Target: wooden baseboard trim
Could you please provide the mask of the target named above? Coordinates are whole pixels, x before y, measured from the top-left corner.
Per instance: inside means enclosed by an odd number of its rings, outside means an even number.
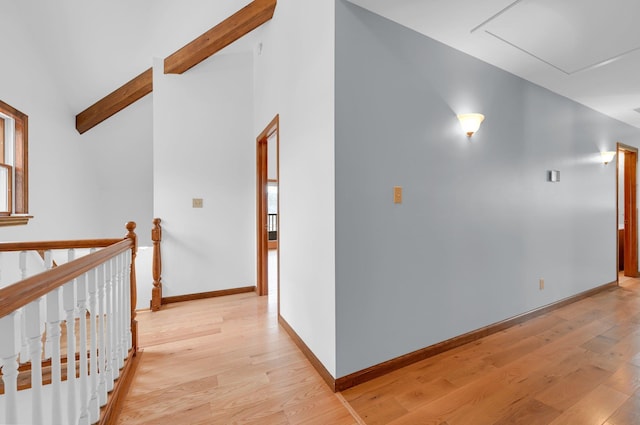
[[[333,386],[334,391],[342,391],[417,362],[484,337],[493,334],[570,304],[576,302],[617,286],[619,282],[615,281],[603,285],[522,314],[441,342],[370,367],[336,379]]]
[[[162,305],[186,301],[190,301],[209,298],[218,297],[243,293],[254,292],[256,288],[255,286],[250,286],[248,287],[234,288],[222,290],[191,294],[167,297],[164,297],[160,300]]]
[[[278,315],[278,321],[280,325],[285,330],[309,361],[333,392],[336,392],[335,385],[335,379],[315,355],[298,335],[282,316]]]
[[[127,358],[124,367],[121,371],[120,376],[115,382],[113,391],[109,395],[109,399],[106,406],[101,409],[101,417],[98,423],[100,425],[116,425],[124,400],[127,394],[143,353],[142,348],[137,351],[131,349]]]

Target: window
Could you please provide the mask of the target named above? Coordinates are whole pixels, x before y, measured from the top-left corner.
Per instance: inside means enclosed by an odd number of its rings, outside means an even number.
[[[26,224],[29,218],[28,211],[28,116],[0,100],[0,226]]]
[[[268,214],[267,221],[268,237],[268,241],[277,241],[278,239],[277,235],[278,227],[278,182],[275,180],[269,180],[267,184],[267,210]]]

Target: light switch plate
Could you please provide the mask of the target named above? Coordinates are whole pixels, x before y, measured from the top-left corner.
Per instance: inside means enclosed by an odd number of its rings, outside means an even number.
[[[394,203],[399,204],[403,203],[402,202],[402,187],[400,186],[394,186]]]
[[[201,198],[193,198],[192,201],[192,207],[195,208],[203,208],[203,199]]]

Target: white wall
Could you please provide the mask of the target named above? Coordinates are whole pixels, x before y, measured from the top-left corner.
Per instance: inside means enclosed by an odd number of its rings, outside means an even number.
[[[279,178],[280,214],[279,245],[280,253],[280,313],[319,359],[330,373],[335,375],[335,279],[334,186],[334,2],[323,0],[302,1],[296,0],[279,0],[272,20],[261,28],[262,51],[256,48],[255,65],[255,117],[254,134],[258,135],[276,114],[280,114],[280,174]]]
[[[41,56],[32,35],[26,32],[19,9],[12,3],[5,3],[0,14],[0,38],[11,42],[3,43],[3,65],[0,69],[0,99],[29,115],[29,211],[35,218],[26,226],[6,227],[0,228],[0,240],[32,240],[89,238],[104,236],[114,237],[126,234],[124,222],[131,219],[145,220],[151,210],[151,204],[142,193],[151,193],[151,185],[145,174],[150,175],[150,144],[147,138],[137,145],[129,138],[107,133],[97,138],[100,129],[92,135],[80,136],[75,129],[75,112],[65,102],[65,94],[59,87]],[[150,125],[151,116],[142,104],[136,110],[126,111],[134,117],[123,114],[120,119],[128,122],[128,130],[137,134],[139,128]],[[120,188],[133,187],[141,194],[122,200]],[[130,157],[123,159],[119,155],[104,154],[109,148],[118,153],[127,153]],[[109,144],[103,153],[96,149],[95,143]],[[109,172],[118,172],[116,179],[104,179]],[[149,158],[146,164],[138,160],[143,157]]]
[[[135,221],[137,225],[136,230],[139,240],[139,245],[146,246],[151,245],[151,231],[153,215],[153,95],[148,95],[80,136],[80,142],[85,150],[83,161],[92,164],[93,190],[96,195],[93,204],[94,211],[92,225],[99,236],[112,237],[126,234],[125,223],[129,221]]]
[[[218,54],[181,75],[164,75],[161,60],[154,62],[154,215],[162,219],[163,233],[163,296],[173,296],[255,285],[255,138],[252,120],[253,85],[251,53],[241,54]],[[192,209],[192,198],[203,198],[204,209]]]
[[[136,258],[136,267],[137,299],[136,307],[138,310],[150,308],[151,297],[153,285],[152,267],[153,257],[153,248],[149,246],[140,246]]]
[[[277,161],[278,157],[277,142],[277,138],[275,133],[267,140],[267,158],[268,162],[267,167],[267,178],[271,180],[277,180],[278,178],[277,171],[278,173]]]
[[[150,94],[82,135],[75,130],[75,114],[91,102],[79,98],[96,99],[132,76],[127,64],[134,63],[133,70],[141,71],[145,65],[115,44],[101,45],[101,54],[79,59],[71,54],[77,49],[61,41],[78,29],[67,28],[44,41],[33,18],[38,6],[6,3],[0,14],[0,34],[3,40],[13,40],[2,47],[12,66],[0,67],[0,98],[29,115],[30,185],[30,211],[35,217],[28,226],[0,228],[0,240],[33,240],[120,236],[125,234],[124,222],[136,220],[140,246],[149,245],[154,193],[153,174],[153,117],[156,104],[162,112],[176,99],[162,89],[159,103]],[[201,113],[202,102],[214,102],[218,117],[206,116],[207,128],[191,126],[191,132],[185,132],[179,120],[164,121],[159,128],[164,131],[159,145],[174,147],[176,139],[189,155],[189,161],[178,167],[188,179],[188,207],[173,201],[178,193],[160,189],[160,205],[179,206],[163,218],[166,239],[180,242],[194,234],[188,245],[195,250],[186,254],[189,258],[207,253],[208,257],[198,259],[196,266],[182,261],[185,256],[179,256],[174,263],[165,255],[165,296],[255,284],[254,199],[255,152],[252,113],[252,65],[249,53],[245,58],[218,60],[225,71],[214,70],[209,77],[202,75],[212,70],[213,59],[177,78],[185,83],[168,83],[164,86],[187,92],[189,107]],[[154,23],[143,30],[143,37],[151,37],[144,45],[154,50],[143,54],[150,67],[152,54],[167,55],[245,5],[245,0],[216,4],[202,0],[176,10],[168,1],[154,7]],[[192,286],[176,288],[176,279],[171,279],[172,264],[189,264],[189,272],[179,271]],[[215,207],[216,195],[238,205],[238,210],[230,209],[221,217]],[[139,263],[139,286],[150,288],[149,271]],[[205,197],[205,209],[197,211],[190,208],[190,198]],[[218,271],[213,281],[202,278],[200,274],[211,263]],[[94,74],[107,57],[116,62],[107,72]],[[210,150],[210,141],[222,139],[234,152],[225,152],[221,144]],[[223,222],[214,238],[210,222],[212,217]],[[175,177],[173,168],[157,179],[161,181]],[[199,212],[202,220],[191,221],[192,226],[180,227]],[[80,25],[89,37],[96,28]],[[180,25],[167,32],[165,22]],[[163,76],[157,79],[156,93],[163,84]],[[170,161],[178,158],[171,152],[165,159]],[[246,162],[228,159],[240,155]],[[215,246],[200,243],[215,239]],[[53,70],[52,57],[60,69]],[[248,141],[246,145],[235,143],[240,139]],[[85,72],[78,71],[76,58]],[[231,134],[222,130],[237,127]],[[230,236],[231,227],[239,231]],[[58,60],[66,55],[68,61]],[[171,144],[162,145],[170,138]]]

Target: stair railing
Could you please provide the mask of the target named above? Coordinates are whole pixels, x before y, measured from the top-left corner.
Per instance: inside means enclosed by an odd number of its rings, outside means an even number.
[[[0,243],[0,252],[19,252],[19,266],[25,279],[0,289],[0,423],[59,424],[81,424],[108,423],[113,420],[115,407],[114,403],[127,388],[125,384],[134,370],[131,365],[138,348],[137,339],[135,259],[137,248],[137,237],[134,231],[136,224],[130,221],[127,226],[128,233],[124,239],[100,239],[65,241]],[[26,277],[26,255],[28,251],[43,251],[45,272]],[[68,250],[68,262],[53,267],[53,250]],[[75,259],[76,249],[90,249],[92,253]]]

